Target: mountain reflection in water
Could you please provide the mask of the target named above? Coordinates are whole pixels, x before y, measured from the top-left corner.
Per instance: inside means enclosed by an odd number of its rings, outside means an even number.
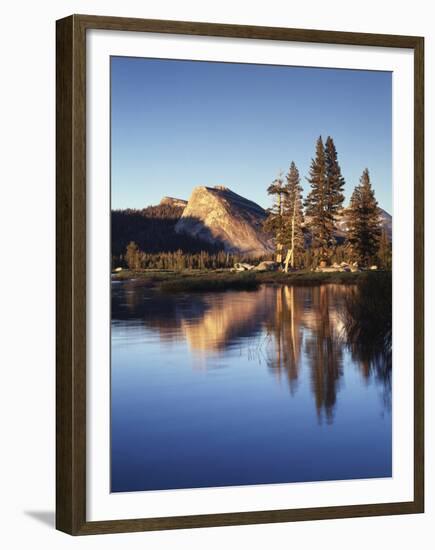
[[[206,367],[206,359],[209,354],[218,354],[230,348],[246,349],[247,356],[260,363],[264,362],[275,374],[279,380],[286,378],[292,393],[296,391],[303,349],[309,362],[311,385],[318,414],[324,412],[328,420],[332,419],[343,370],[343,350],[347,347],[352,348],[352,357],[365,380],[379,373],[379,361],[376,355],[372,363],[359,356],[357,350],[347,339],[344,317],[346,296],[356,291],[355,287],[343,285],[322,285],[311,287],[289,286],[262,286],[258,292],[194,293],[187,295],[168,295],[146,287],[136,280],[118,285],[113,291],[112,319],[119,326],[124,322],[142,325],[157,331],[162,341],[186,340],[195,358],[195,366]],[[380,377],[387,395],[391,391],[390,368]],[[385,350],[379,349],[379,358]]]
[[[112,284],[112,490],[117,491],[332,479],[391,476],[391,349],[371,349],[369,354],[352,340],[353,331],[348,330],[348,298],[358,292],[357,288],[343,285],[295,286],[261,286],[257,292],[230,291],[219,293],[165,294],[145,286],[139,280]],[[226,444],[227,452],[234,457],[221,472],[192,472],[188,463],[178,477],[172,471],[167,456],[160,452],[133,475],[126,474],[125,449],[133,444],[121,430],[139,430],[131,424],[138,421],[142,422],[139,434],[153,441],[160,440],[162,431],[179,438],[177,428],[183,435],[185,445],[190,438],[202,437],[201,454],[210,459],[202,445],[213,434],[215,439],[208,445],[214,448],[217,439]],[[262,427],[251,422],[259,406],[268,411],[263,416],[282,416],[285,406],[281,389],[287,387],[287,403],[291,404],[293,426],[284,420],[269,450],[284,453],[282,471],[278,466],[276,475],[266,468],[241,473],[237,468],[245,463],[237,454],[242,452],[237,443],[228,443],[228,429],[237,438],[242,430],[259,430],[259,434],[246,435],[255,453],[260,440]],[[310,458],[317,445],[321,453],[336,440],[337,452],[343,447],[341,456],[333,466],[292,467],[290,474],[285,471],[285,445],[282,440],[287,437],[299,440],[298,452],[287,458],[287,466],[306,452],[300,446],[306,444]],[[329,443],[314,425],[334,426],[341,406],[342,412]],[[363,465],[355,453],[362,453],[364,443],[372,457]],[[210,417],[201,420],[192,411],[202,408]],[[171,409],[184,417],[184,423],[171,417]],[[362,440],[352,443],[355,430],[360,430]],[[132,398],[140,409],[129,409]],[[377,446],[379,457],[374,456],[372,446]],[[234,419],[235,410],[245,419]],[[166,408],[164,413],[154,410],[160,406]],[[263,376],[267,374],[275,388]],[[310,408],[316,419],[313,425]],[[146,471],[154,478],[150,483]]]

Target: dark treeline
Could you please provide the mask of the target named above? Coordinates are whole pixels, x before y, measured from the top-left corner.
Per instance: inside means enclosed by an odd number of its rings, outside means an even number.
[[[145,269],[151,269],[172,270],[181,271],[187,269],[221,269],[232,268],[236,262],[247,261],[246,257],[236,254],[223,251],[212,253],[203,250],[197,253],[185,252],[181,249],[171,252],[148,253],[141,250],[135,242],[130,242],[127,246],[124,255],[113,257],[113,266],[121,264],[134,270]],[[258,257],[254,261],[259,262]]]
[[[126,248],[131,241],[135,242],[142,251],[148,254],[175,252],[179,250],[196,254],[202,252],[214,254],[222,250],[222,246],[201,241],[186,234],[179,234],[175,232],[175,226],[182,214],[184,207],[166,204],[154,206],[150,206],[141,210],[130,209],[122,210],[113,210],[111,214],[112,244],[112,256],[122,261],[121,257],[125,254]]]
[[[111,215],[112,233],[112,267],[127,267],[131,269],[166,269],[173,270],[196,269],[221,269],[232,268],[236,262],[245,261],[255,261],[251,258],[235,253],[229,253],[223,250],[223,245],[218,243],[212,244],[185,234],[179,234],[175,232],[175,226],[183,212],[184,207],[168,204],[150,206],[141,210],[129,209],[112,211]],[[258,262],[264,259],[273,259],[272,255],[254,259]]]
[[[186,252],[180,249],[175,251],[154,253],[143,252],[133,240],[127,246],[123,255],[112,255],[112,267],[127,267],[134,270],[143,269],[157,269],[181,271],[185,269],[223,269],[232,268],[236,262],[245,262],[257,264],[264,260],[273,260],[275,256],[273,254],[252,258],[239,254],[221,251],[213,253],[202,251],[196,253]],[[298,267],[302,269],[314,269],[325,256],[320,257],[318,251],[309,247],[304,250],[303,255],[299,258]],[[348,261],[348,249],[346,245],[337,245],[328,251],[328,262],[332,264]],[[385,263],[385,269],[389,269],[392,263]],[[379,261],[379,266],[384,267],[383,263]],[[388,240],[386,246],[390,246]]]

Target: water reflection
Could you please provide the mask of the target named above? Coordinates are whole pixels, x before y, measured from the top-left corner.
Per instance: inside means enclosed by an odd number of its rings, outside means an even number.
[[[304,308],[304,298],[301,292],[297,292],[295,287],[282,286],[277,288],[275,292],[276,300],[275,308],[273,313],[266,321],[265,325],[270,336],[273,340],[273,346],[268,346],[269,350],[267,362],[268,366],[275,372],[280,380],[284,375],[288,382],[291,393],[296,390],[299,372],[302,342],[303,340],[301,326]]]
[[[343,290],[338,286],[321,286],[312,290],[310,308],[310,333],[306,348],[310,364],[312,389],[315,397],[316,409],[320,419],[323,412],[328,422],[332,421],[341,377],[343,373],[343,346],[341,342],[341,335],[343,328],[339,313],[340,300]]]
[[[392,308],[376,297],[376,290],[329,285],[313,287],[263,286],[256,292],[237,292],[166,295],[137,281],[112,284],[111,444],[111,488],[114,492],[370,478],[391,477],[391,339],[388,326]]]
[[[392,357],[392,281],[391,274],[385,273],[373,280],[369,278],[362,281],[358,287],[350,287],[344,297],[344,306],[341,311],[345,326],[344,336],[346,344],[351,351],[353,359],[359,364],[361,372],[367,382],[374,377],[383,389],[383,396],[386,407],[391,409]]]
[[[306,368],[318,420],[332,424],[345,366],[356,366],[366,384],[373,380],[381,387],[385,407],[391,409],[391,338],[373,338],[372,334],[366,334],[355,314],[355,304],[362,295],[356,286],[326,285],[306,287],[264,285],[256,292],[231,291],[224,293],[203,293],[167,295],[138,281],[128,281],[112,286],[112,319],[115,327],[145,327],[156,332],[161,343],[186,342],[193,357],[193,365],[206,368],[209,357],[224,356],[230,350],[237,350],[259,364],[265,363],[279,382],[285,380],[292,396],[297,391],[301,376],[301,368]],[[383,316],[391,319],[391,308],[381,303],[382,313],[365,311],[365,316],[374,315],[375,320],[366,318],[366,324],[372,331],[377,318],[382,320],[382,326],[388,325]],[[379,333],[383,329],[374,327]],[[212,365],[219,366],[219,360]]]

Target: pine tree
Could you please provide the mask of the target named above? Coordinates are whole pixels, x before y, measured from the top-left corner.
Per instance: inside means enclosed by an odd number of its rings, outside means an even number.
[[[381,268],[387,270],[391,270],[392,266],[392,248],[391,243],[389,237],[385,228],[382,230],[379,245],[378,257]]]
[[[133,270],[141,268],[141,255],[137,245],[135,242],[131,241],[126,248],[126,252],[125,257],[128,267]]]
[[[331,238],[336,226],[336,219],[337,215],[341,209],[345,198],[343,193],[345,181],[341,173],[341,169],[337,159],[337,153],[333,139],[329,135],[325,144],[326,181],[326,196],[327,196],[325,212],[327,220]]]
[[[337,157],[337,152],[333,140],[329,135],[324,146],[320,135],[316,144],[316,157],[312,161],[308,180],[311,186],[311,190],[305,202],[306,210],[306,216],[310,218],[310,227],[312,238],[312,246],[316,251],[316,255],[320,260],[328,258],[332,253],[331,249],[336,243],[335,236],[337,215],[341,209],[344,199],[343,191],[345,183]]]
[[[368,266],[375,258],[378,252],[381,233],[381,223],[378,206],[373,189],[370,182],[369,172],[366,167],[361,177],[359,185],[356,186],[351,198],[350,206],[347,212],[348,222],[348,239],[351,246],[354,258],[363,266]]]
[[[270,233],[274,236],[275,244],[277,255],[277,261],[281,263],[282,250],[284,237],[283,236],[283,206],[285,190],[283,186],[282,172],[278,176],[267,189],[268,194],[273,197],[274,203],[272,207],[268,211],[268,215],[263,225],[264,226],[264,230]]]
[[[316,154],[315,159],[312,159],[308,177],[307,179],[311,186],[311,190],[308,195],[305,201],[306,210],[305,215],[310,218],[310,229],[312,241],[312,247],[320,250],[322,256],[326,256],[327,250],[331,243],[331,230],[326,216],[327,202],[326,161],[324,147],[321,135],[316,142]]]
[[[283,207],[283,220],[282,243],[288,250],[285,266],[285,271],[288,272],[288,264],[290,263],[293,269],[297,260],[300,263],[301,256],[304,251],[304,236],[302,227],[304,219],[303,213],[302,192],[302,187],[300,183],[300,179],[299,172],[294,162],[292,162],[288,173],[286,176],[286,185],[284,186]]]

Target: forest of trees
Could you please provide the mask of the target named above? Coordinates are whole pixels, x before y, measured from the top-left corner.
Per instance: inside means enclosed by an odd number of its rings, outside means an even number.
[[[113,210],[111,214],[112,248],[112,255],[118,258],[123,255],[129,242],[134,241],[140,249],[149,253],[174,252],[178,250],[187,251],[194,253],[207,252],[212,254],[222,250],[222,246],[203,242],[186,234],[179,234],[175,232],[174,228],[183,211],[183,207],[169,204],[154,205],[140,210],[129,209],[123,210]]]
[[[244,261],[246,258],[240,255],[223,251],[223,250],[213,253],[208,252],[203,250],[197,253],[187,252],[187,253],[180,249],[174,251],[155,253],[151,253],[143,252],[133,240],[127,245],[125,254],[122,256],[122,260],[131,270],[146,269],[156,269],[181,271],[185,269],[219,269],[232,268],[236,262]]]
[[[350,204],[345,213],[348,231],[345,236],[340,236],[337,225],[338,216],[342,216],[345,197],[344,192],[345,181],[341,171],[336,148],[332,137],[328,136],[324,144],[321,135],[317,141],[307,180],[310,185],[309,191],[304,200],[300,174],[293,161],[285,177],[282,173],[266,189],[273,201],[264,223],[264,229],[274,237],[275,253],[254,260],[237,254],[225,252],[221,244],[211,244],[185,234],[177,234],[174,227],[182,214],[184,207],[171,204],[162,204],[138,210],[112,210],[112,267],[123,266],[132,269],[169,269],[174,270],[231,268],[236,262],[245,261],[277,260],[286,272],[290,269],[312,269],[318,266],[344,262],[356,263],[361,267],[377,266],[389,270],[392,264],[392,245],[386,230],[382,230],[380,212],[370,180],[369,170],[365,169],[351,196]]]
[[[321,136],[317,139],[315,156],[312,160],[307,180],[310,185],[309,193],[303,202],[299,172],[293,161],[284,182],[282,174],[269,186],[268,193],[274,199],[263,227],[274,235],[277,262],[284,260],[284,268],[286,272],[289,267],[306,268],[343,261],[357,263],[361,268],[375,264],[385,269],[391,269],[391,244],[385,231],[381,230],[380,212],[370,180],[369,171],[365,169],[351,197],[350,205],[345,214],[348,230],[346,238],[337,239],[337,219],[343,208],[345,183],[338,160],[336,148],[333,140],[329,135],[324,144]]]

